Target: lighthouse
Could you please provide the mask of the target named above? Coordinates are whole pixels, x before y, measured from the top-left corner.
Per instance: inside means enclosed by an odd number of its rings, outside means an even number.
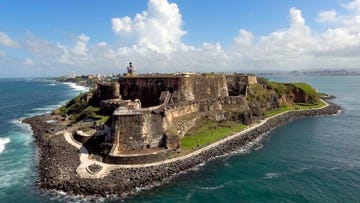
[[[135,75],[136,74],[135,71],[136,70],[134,66],[133,67],[132,62],[129,62],[129,65],[127,67],[127,74],[130,75]]]

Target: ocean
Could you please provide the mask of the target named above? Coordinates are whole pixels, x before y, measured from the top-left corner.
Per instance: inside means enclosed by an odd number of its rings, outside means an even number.
[[[271,132],[260,140],[232,154],[221,157],[182,174],[165,184],[153,189],[139,192],[136,196],[130,197],[124,200],[112,200],[98,199],[103,202],[257,202],[360,202],[360,76],[276,76],[272,75],[266,77],[272,80],[284,82],[295,82],[304,81],[309,83],[319,90],[337,96],[333,101],[343,107],[343,114],[331,116],[301,119],[283,126]],[[57,83],[52,80],[42,79],[0,79],[0,202],[86,202],[90,200],[79,197],[69,197],[63,193],[44,193],[35,186],[36,172],[36,151],[30,127],[19,121],[23,118],[48,112],[56,108],[86,89],[72,84]]]

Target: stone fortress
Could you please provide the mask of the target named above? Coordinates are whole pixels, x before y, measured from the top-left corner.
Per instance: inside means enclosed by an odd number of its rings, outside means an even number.
[[[330,102],[321,105],[319,95],[311,86],[305,83],[277,83],[251,75],[229,74],[197,74],[189,73],[136,75],[133,65],[124,76],[108,79],[114,82],[98,84],[97,88],[76,97],[52,113],[26,119],[24,122],[31,124],[34,133],[35,143],[39,150],[37,171],[40,179],[36,181],[42,189],[63,191],[70,195],[94,195],[94,197],[124,197],[138,192],[140,188],[150,188],[166,182],[178,174],[218,157],[235,151],[254,142],[273,129],[300,118],[324,115],[338,114],[342,108]],[[224,136],[212,137],[216,128],[224,131]],[[288,107],[292,110],[278,113],[279,107]],[[203,139],[204,137],[217,139]]]
[[[251,123],[252,115],[248,111],[245,98],[247,94],[249,85],[258,83],[255,75],[227,74],[199,74],[191,73],[136,75],[134,71],[128,69],[128,73],[123,76],[119,77],[117,82],[98,84],[95,95],[100,102],[100,111],[107,114],[112,114],[112,125],[111,123],[113,146],[110,153],[103,161],[111,163],[129,163],[131,158],[156,155],[156,157],[162,157],[158,154],[165,154],[169,151],[179,148],[180,139],[184,136],[188,130],[195,126],[197,120],[204,118],[219,121],[226,120],[232,115],[223,109],[223,105],[232,106],[236,106],[235,111],[241,114],[240,121],[246,124]]]

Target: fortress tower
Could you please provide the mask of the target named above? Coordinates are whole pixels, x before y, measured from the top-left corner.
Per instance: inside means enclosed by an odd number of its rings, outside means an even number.
[[[132,62],[129,62],[129,65],[127,67],[127,75],[136,75],[136,71],[135,73],[136,69],[132,64]]]

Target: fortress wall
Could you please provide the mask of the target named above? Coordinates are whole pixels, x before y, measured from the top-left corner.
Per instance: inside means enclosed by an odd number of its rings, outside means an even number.
[[[235,96],[242,95],[246,95],[246,88],[248,84],[248,80],[246,75],[226,75],[227,84],[229,93],[229,96]],[[252,81],[253,83],[253,80]]]
[[[162,117],[159,115],[148,113],[143,114],[117,115],[113,115],[113,125],[115,133],[115,147],[114,154],[121,154],[121,152],[136,151],[142,150],[150,148],[158,148],[162,143],[164,135],[164,132],[162,128]]]
[[[201,111],[200,110],[200,105],[201,104],[193,102],[195,103],[192,103],[180,105],[175,106],[170,109],[165,111],[165,117],[170,121],[173,119],[185,116],[186,115]]]
[[[120,105],[120,103],[115,102],[111,102],[108,100],[102,100],[104,101],[100,101],[100,109],[101,113],[108,115],[111,115]]]
[[[179,86],[182,77],[144,77],[146,76],[140,77],[120,77],[119,82],[121,86],[120,93],[123,99],[128,99],[132,100],[139,99],[144,107],[156,106],[160,104],[160,100],[159,99],[162,91],[168,91],[171,93],[179,90]]]
[[[116,82],[112,83],[101,83],[97,84],[97,93],[99,101],[112,99],[116,99],[119,98],[120,94],[120,84]]]
[[[156,77],[121,77],[119,80],[121,87],[120,91],[123,99],[140,99],[142,103],[145,107],[158,105],[161,92],[168,91],[172,93],[178,93],[177,98],[179,102],[165,107],[164,114],[161,115],[156,113],[147,112],[137,115],[116,115],[113,123],[115,130],[116,148],[119,152],[133,150],[143,150],[147,148],[154,148],[166,145],[165,133],[171,135],[175,132],[178,138],[184,136],[187,131],[195,125],[197,120],[205,116],[209,116],[220,120],[224,118],[224,113],[218,114],[222,109],[222,104],[228,103],[235,104],[242,104],[245,98],[228,98],[228,82],[225,75],[188,75],[186,76]]]
[[[176,127],[177,122],[175,122],[176,120],[179,121],[179,119],[191,114],[198,113],[200,110],[200,104],[198,103],[190,103],[188,104],[178,105],[173,107],[170,109],[165,111],[165,115],[163,119],[162,128],[163,126],[164,131],[166,131],[171,127],[175,127],[176,130],[179,127]]]
[[[165,147],[165,143],[161,143],[163,142],[164,135],[164,131],[162,127],[162,117],[159,115],[149,113],[143,115],[143,126],[142,130],[143,134],[144,142],[146,148],[157,148],[164,144]]]
[[[209,114],[210,113],[214,113],[222,109],[221,103],[218,101],[200,101],[196,102],[192,102],[187,104],[177,105],[170,109],[165,111],[165,116],[163,120],[163,124],[162,125],[165,132],[170,128],[176,130],[178,137],[183,137],[189,129],[195,126],[197,120]]]
[[[223,110],[225,111],[225,116],[224,114],[225,119],[230,120],[235,120],[240,121],[245,124],[251,124],[252,122],[252,112],[250,107],[245,97],[243,96],[234,96],[230,97],[220,98],[220,101],[222,105]]]
[[[247,105],[247,101],[245,97],[240,95],[241,96],[237,96],[223,97],[219,98],[220,103],[224,105],[229,104],[246,105]]]
[[[119,77],[120,89],[120,93],[123,99],[128,99],[132,100],[139,99],[144,107],[156,106],[160,104],[160,100],[161,92],[166,91],[172,93],[176,91],[180,94],[176,100],[179,101],[213,100],[223,96],[228,96],[227,80],[225,75],[178,75],[180,76],[147,77],[143,76],[133,77]]]
[[[257,76],[255,75],[247,75],[247,84],[257,84],[258,83],[257,80]]]
[[[143,130],[143,115],[141,114],[135,114],[133,115],[129,115],[113,116],[113,126],[115,133],[115,141],[114,139],[115,146],[114,153],[121,153],[122,151],[141,150],[143,149],[145,144],[144,141],[142,132]]]
[[[191,75],[193,76],[183,78],[180,88],[180,91],[182,95],[182,99],[186,101],[203,100],[207,99],[208,100],[213,100],[223,96],[228,96],[228,91],[226,79],[225,75]]]

